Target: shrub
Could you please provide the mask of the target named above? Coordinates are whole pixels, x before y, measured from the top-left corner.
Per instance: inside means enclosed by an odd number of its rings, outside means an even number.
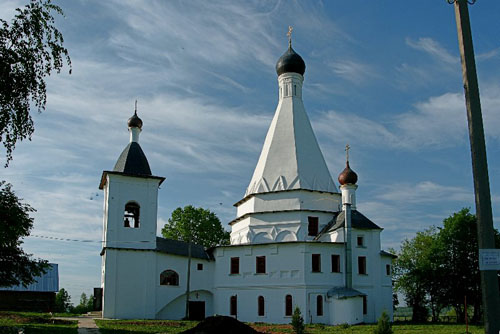
[[[374,329],[373,334],[393,334],[392,325],[389,317],[385,311],[383,311],[379,319],[378,320],[377,327]]]
[[[291,324],[295,333],[298,334],[302,334],[306,331],[305,330],[304,320],[301,314],[300,307],[296,306],[293,313],[292,318]]]

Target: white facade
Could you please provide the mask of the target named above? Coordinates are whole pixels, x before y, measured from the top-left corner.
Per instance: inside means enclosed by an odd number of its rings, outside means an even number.
[[[355,183],[342,185],[340,194],[330,175],[302,102],[303,75],[292,71],[279,74],[279,102],[255,170],[243,199],[236,203],[236,217],[231,223],[231,245],[205,250],[196,245],[190,267],[190,316],[229,315],[248,322],[289,323],[294,306],[299,306],[307,323],[322,323],[329,324],[375,322],[384,309],[392,317],[391,255],[381,251],[380,237],[381,229],[355,209]],[[187,273],[187,244],[156,237],[158,188],[164,178],[151,175],[147,161],[137,142],[143,123],[135,114],[128,122],[132,140],[120,157],[114,171],[104,172],[100,188],[105,191],[102,263],[103,317],[127,319],[180,319],[185,316]],[[348,278],[347,254],[352,254],[352,283]],[[346,235],[351,235],[351,249],[347,251]],[[347,205],[352,211],[352,216],[344,213]],[[346,226],[352,226],[348,233]]]

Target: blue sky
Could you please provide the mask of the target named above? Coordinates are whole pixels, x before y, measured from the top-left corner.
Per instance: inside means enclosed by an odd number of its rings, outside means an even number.
[[[24,248],[37,256],[59,264],[60,286],[66,288],[77,302],[80,294],[100,285],[100,243],[102,232],[103,195],[98,186],[102,171],[111,169],[128,141],[126,122],[133,112],[135,98],[144,124],[141,142],[154,174],[167,178],[159,192],[158,230],[162,227],[176,207],[192,204],[215,210],[225,226],[235,215],[234,203],[241,199],[250,180],[277,103],[277,79],[274,67],[277,60],[287,48],[287,25],[293,25],[293,47],[306,61],[303,100],[334,181],[344,166],[344,145],[350,143],[351,167],[359,174],[358,209],[385,229],[382,235],[383,248],[398,247],[402,240],[431,225],[439,225],[443,219],[464,207],[474,207],[471,165],[461,71],[453,6],[442,0],[402,1],[136,1],[128,0],[104,1],[80,0],[59,2],[67,17],[56,20],[73,61],[73,74],[63,73],[49,77],[47,111],[34,115],[36,130],[32,140],[18,144],[9,168],[1,170],[0,178],[12,183],[17,194],[38,210],[32,235],[93,241],[87,242],[54,240],[38,237],[26,237]],[[500,60],[500,2],[481,0],[470,8],[486,135],[495,227],[500,228]],[[22,1],[7,0],[0,3],[0,17],[9,20]]]

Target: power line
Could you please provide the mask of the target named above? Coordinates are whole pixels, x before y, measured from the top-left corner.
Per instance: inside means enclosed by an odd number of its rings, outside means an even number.
[[[41,238],[44,239],[61,241],[74,242],[95,243],[103,243],[107,242],[110,243],[114,242],[127,243],[143,243],[152,242],[148,240],[134,241],[125,241],[111,240],[113,241],[107,240],[108,241],[98,240],[78,239],[62,238],[50,236],[39,235],[35,235],[29,235],[29,237]]]

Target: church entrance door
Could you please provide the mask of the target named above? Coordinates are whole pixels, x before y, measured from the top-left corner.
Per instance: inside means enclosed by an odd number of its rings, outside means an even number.
[[[192,320],[203,320],[205,317],[205,302],[203,301],[189,301],[189,319]]]

